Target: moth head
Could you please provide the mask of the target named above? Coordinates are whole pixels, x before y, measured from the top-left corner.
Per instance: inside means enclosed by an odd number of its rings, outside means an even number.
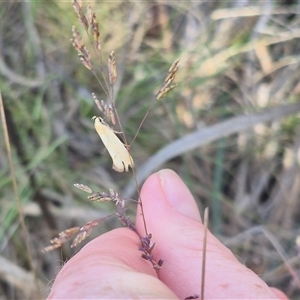
[[[103,119],[103,118],[95,116],[94,116],[90,119],[94,121],[98,120],[100,123],[105,124],[105,123]]]

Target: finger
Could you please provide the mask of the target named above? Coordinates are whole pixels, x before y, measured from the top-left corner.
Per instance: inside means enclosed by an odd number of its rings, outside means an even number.
[[[51,292],[48,299],[86,299],[90,298],[99,299],[156,299],[173,299],[176,297],[161,281],[157,279],[156,274],[151,265],[141,258],[141,253],[138,249],[141,244],[136,234],[128,229],[123,228],[111,231],[95,239],[89,243],[78,253],[65,264],[57,276],[52,287]]]
[[[153,253],[156,259],[163,259],[164,263],[160,272],[160,279],[172,289],[179,298],[183,299],[189,295],[200,294],[202,248],[204,227],[201,222],[195,201],[185,185],[174,171],[164,170],[150,176],[142,188],[141,195],[148,233],[152,233],[153,239],[156,243]],[[232,252],[219,242],[214,236],[209,233],[207,244],[205,297],[225,299],[235,298],[242,299],[276,299],[275,295],[265,283],[255,274],[237,261]],[[139,231],[143,233],[144,227],[140,208],[137,213],[136,225]]]

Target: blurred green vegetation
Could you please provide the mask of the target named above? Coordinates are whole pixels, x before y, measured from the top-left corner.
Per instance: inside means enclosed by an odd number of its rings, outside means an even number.
[[[178,87],[154,105],[131,149],[137,171],[149,161],[158,151],[189,134],[244,114],[250,117],[258,112],[290,104],[299,102],[299,54],[300,50],[299,3],[282,1],[145,2],[97,2],[93,1],[91,6],[96,13],[101,33],[104,72],[109,54],[115,50],[118,74],[118,80],[114,88],[116,104],[129,144],[172,64],[179,57],[180,68],[176,78]],[[23,235],[15,202],[3,131],[1,131],[0,164],[1,207],[0,212],[0,234],[1,256],[29,271],[29,262],[21,245],[28,238],[39,280],[46,282],[53,279],[61,260],[69,259],[81,246],[71,250],[67,244],[62,250],[45,255],[40,252],[57,233],[72,226],[81,226],[89,221],[106,215],[114,209],[114,205],[89,203],[85,194],[72,186],[77,182],[89,185],[95,190],[106,191],[110,188],[134,198],[129,188],[132,174],[118,174],[111,168],[112,162],[94,129],[91,117],[101,114],[93,102],[92,91],[101,100],[107,98],[93,74],[84,67],[70,41],[73,24],[81,32],[85,45],[91,49],[89,39],[80,25],[70,2],[52,1],[3,2],[0,8],[0,87],[4,104],[19,195],[29,237]],[[271,120],[228,135],[222,133],[210,143],[185,151],[171,159],[166,159],[154,169],[173,168],[189,186],[202,212],[204,207],[209,206],[212,214],[210,228],[243,261],[269,284],[283,290],[290,298],[297,299],[300,295],[292,270],[299,275],[299,257],[295,247],[295,239],[299,235],[300,197],[299,140],[299,109],[291,113],[271,116]],[[0,294],[3,299],[23,299],[28,296],[25,286],[17,287],[3,275],[0,279]],[[101,228],[95,229],[91,237],[121,224],[114,220],[108,220]],[[99,66],[100,61],[91,50],[94,66]]]

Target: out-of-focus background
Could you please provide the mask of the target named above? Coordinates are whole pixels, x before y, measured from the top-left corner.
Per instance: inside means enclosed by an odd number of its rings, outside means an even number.
[[[105,70],[109,53],[114,49],[116,56],[118,79],[114,89],[117,107],[127,139],[130,142],[174,60],[180,59],[180,68],[175,80],[179,86],[154,105],[131,149],[137,172],[139,185],[152,173],[162,168],[171,168],[179,174],[191,190],[202,214],[204,207],[210,207],[210,229],[245,264],[271,285],[280,288],[291,298],[299,299],[300,277],[299,249],[295,242],[300,232],[300,134],[300,81],[300,1],[232,1],[136,1],[91,3],[99,22],[102,43],[103,65]],[[44,254],[40,252],[58,232],[110,214],[114,209],[114,203],[89,203],[85,193],[73,187],[74,182],[86,184],[96,191],[107,191],[110,187],[124,196],[137,199],[131,173],[116,173],[112,168],[112,161],[94,129],[91,117],[100,114],[90,93],[95,92],[99,100],[108,100],[93,74],[82,65],[70,41],[72,24],[81,32],[85,45],[90,48],[90,43],[69,2],[54,1],[1,2],[0,10],[0,83],[10,141],[16,188],[14,184],[5,143],[3,125],[1,131],[0,170],[0,299],[21,299],[39,297],[32,289],[38,279],[41,292],[46,295],[53,279],[62,264],[79,250],[82,245],[72,249],[66,244],[62,249]],[[95,229],[88,240],[120,224],[114,217]],[[21,227],[20,210],[25,222],[27,235]],[[101,63],[91,51],[95,66]],[[134,215],[134,207],[131,203],[129,214]],[[16,193],[22,206],[16,204]]]

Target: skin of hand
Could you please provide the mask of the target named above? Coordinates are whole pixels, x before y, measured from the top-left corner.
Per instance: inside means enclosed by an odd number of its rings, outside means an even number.
[[[159,273],[159,279],[150,262],[141,258],[140,243],[138,236],[128,228],[119,228],[104,234],[90,242],[63,266],[55,280],[50,293],[48,299],[176,299],[182,299],[195,294],[200,295],[203,238],[204,228],[197,206],[189,190],[177,174],[170,170],[162,170],[150,176],[144,184],[141,192],[148,233],[152,234],[155,245],[153,252],[155,260],[163,259],[164,263]],[[232,252],[208,231],[207,243],[205,289],[204,294],[204,299],[288,299],[281,291],[267,286],[256,274],[239,262]],[[140,207],[137,212],[136,226],[140,234],[146,235]]]

